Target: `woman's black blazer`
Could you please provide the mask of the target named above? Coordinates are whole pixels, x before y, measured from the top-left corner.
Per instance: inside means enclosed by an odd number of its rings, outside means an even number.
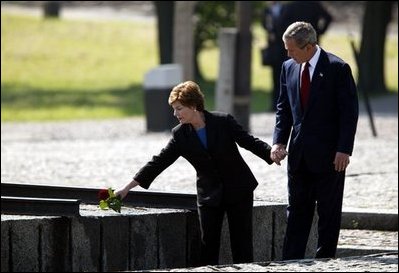
[[[206,130],[208,149],[205,148],[198,137],[194,128],[189,124],[180,124],[172,129],[172,137],[166,146],[143,167],[139,171],[134,178],[139,183],[141,187],[148,189],[150,185],[157,176],[174,162],[181,156],[188,160],[195,169],[197,173],[197,201],[199,206],[205,205],[214,206],[220,205],[223,202],[236,202],[252,193],[258,184],[252,172],[240,154],[238,149],[237,144],[265,160],[269,164],[274,163],[270,158],[270,145],[251,135],[241,127],[231,115],[225,113],[204,111],[206,126]]]

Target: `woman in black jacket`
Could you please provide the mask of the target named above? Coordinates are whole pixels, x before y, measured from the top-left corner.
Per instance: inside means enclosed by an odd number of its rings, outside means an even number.
[[[224,214],[227,213],[231,242],[232,255],[234,263],[253,262],[252,226],[253,192],[258,183],[248,166],[240,155],[237,144],[250,151],[270,164],[274,163],[270,158],[271,147],[266,143],[252,136],[242,128],[230,114],[215,112],[209,112],[204,109],[204,96],[197,84],[191,81],[186,81],[174,87],[171,92],[168,101],[174,110],[174,114],[180,123],[172,131],[172,137],[167,145],[143,167],[139,171],[129,183],[114,193],[124,198],[128,191],[138,185],[147,189],[157,176],[181,156],[188,160],[197,171],[197,202],[201,233],[201,264],[218,264],[219,256],[220,238]]]

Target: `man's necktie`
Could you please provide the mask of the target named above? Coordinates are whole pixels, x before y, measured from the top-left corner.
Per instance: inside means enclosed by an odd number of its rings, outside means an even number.
[[[307,61],[301,76],[301,89],[300,87],[301,99],[302,109],[306,109],[307,104],[310,90],[310,78],[309,67],[310,65]]]

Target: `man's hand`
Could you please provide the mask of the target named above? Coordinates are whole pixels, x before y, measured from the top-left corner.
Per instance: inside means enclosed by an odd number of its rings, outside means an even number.
[[[349,157],[351,157],[347,154],[339,152],[337,152],[333,163],[335,166],[335,170],[339,172],[343,171],[346,169],[350,162]]]
[[[273,160],[277,165],[281,165],[281,163],[279,162],[285,158],[288,153],[285,149],[286,146],[282,144],[274,144],[272,147],[270,156],[271,160]]]

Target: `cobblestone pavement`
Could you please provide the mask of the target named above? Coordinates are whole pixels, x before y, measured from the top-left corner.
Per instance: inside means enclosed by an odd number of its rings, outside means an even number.
[[[355,257],[349,257],[338,259],[315,260],[311,259],[305,260],[295,261],[275,262],[227,265],[219,266],[208,266],[193,268],[185,268],[165,270],[153,270],[152,272],[160,271],[167,272],[247,272],[398,272],[398,253],[388,253],[386,254],[379,254]]]
[[[8,182],[76,186],[97,188],[110,186],[116,188],[130,180],[134,173],[165,145],[169,139],[170,133],[147,133],[145,118],[128,118],[115,120],[27,123],[15,123],[1,122],[1,182]],[[398,124],[397,95],[373,101],[372,106],[378,137],[373,137],[370,129],[368,117],[364,112],[362,104],[354,151],[347,173],[344,197],[344,209],[357,208],[367,208],[375,210],[398,210]],[[239,149],[257,178],[259,185],[255,191],[255,199],[286,203],[287,195],[286,160],[281,166],[269,165],[244,149]],[[162,173],[151,186],[150,190],[174,192],[195,193],[195,170],[183,158],[179,158],[176,162]],[[251,115],[251,130],[254,135],[271,144],[274,122],[274,114],[263,113]]]
[[[368,230],[346,229],[342,229],[340,232],[339,243],[339,247],[343,248],[347,248],[370,249],[376,248],[381,249],[385,249],[387,253],[388,250],[393,251],[398,251],[398,231],[384,231]]]

